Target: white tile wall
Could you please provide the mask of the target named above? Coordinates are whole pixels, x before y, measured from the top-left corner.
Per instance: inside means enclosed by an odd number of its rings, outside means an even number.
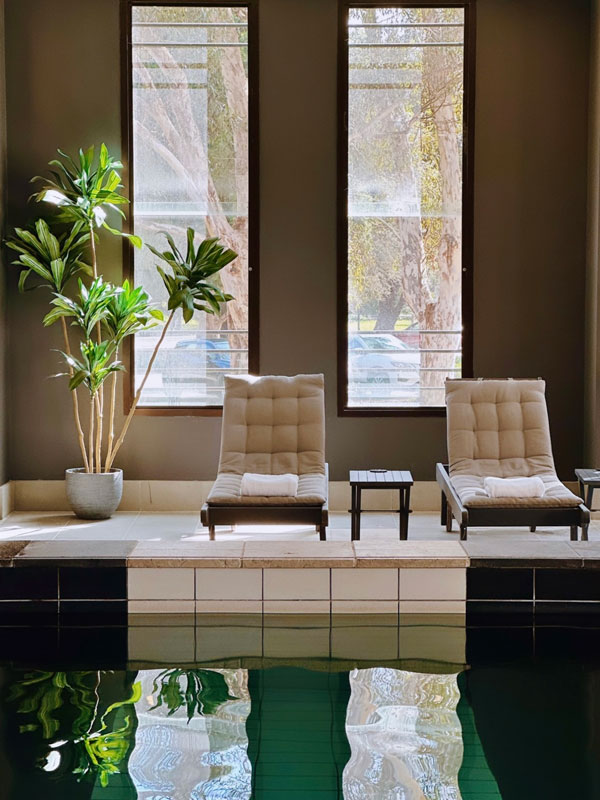
[[[249,614],[262,615],[262,600],[200,600],[196,602],[196,614],[219,614],[223,613],[230,614]]]
[[[264,628],[264,658],[287,658],[302,657],[329,658],[329,629],[325,628],[303,629],[275,628]]]
[[[135,614],[193,614],[195,607],[194,600],[129,600],[128,605],[128,612],[130,615]]]
[[[264,600],[263,605],[264,614],[329,614],[330,610],[330,602],[328,598],[321,600]]]
[[[210,626],[208,627],[196,627],[196,660],[201,661],[213,661],[223,659],[242,657],[260,657],[262,653],[262,628],[258,627],[238,626],[230,626],[222,628]]]
[[[383,569],[332,569],[332,600],[398,600],[398,569]]]
[[[130,626],[128,632],[128,656],[131,661],[146,662],[150,661],[181,664],[195,662],[195,640],[193,627],[177,627],[171,626],[151,627],[147,626],[141,627]]]
[[[399,609],[400,614],[466,614],[466,601],[462,600],[400,600]],[[399,623],[402,624],[402,618]]]
[[[466,569],[462,568],[436,569],[400,569],[400,600],[466,600]]]
[[[128,600],[194,600],[194,570],[190,568],[128,568]]]
[[[264,600],[312,600],[324,599],[329,600],[330,594],[330,569],[264,569]]]
[[[220,600],[262,600],[262,569],[216,569],[196,569],[196,599],[213,601]]]
[[[331,600],[332,614],[398,614],[398,601],[386,600]]]
[[[360,653],[368,654],[369,659],[391,660],[398,658],[398,628],[387,626],[368,626],[364,627],[345,626],[333,628],[331,633],[332,641],[332,658],[353,659]]]

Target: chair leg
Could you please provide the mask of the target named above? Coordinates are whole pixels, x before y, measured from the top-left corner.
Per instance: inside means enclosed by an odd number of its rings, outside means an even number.
[[[578,537],[578,526],[576,525],[571,525],[570,528],[570,540],[573,541],[577,541]]]
[[[321,525],[318,527],[320,539],[322,541],[326,541],[326,527],[325,525]]]
[[[581,538],[582,541],[588,541],[588,532],[589,524],[584,524],[580,527],[582,527],[582,531]]]
[[[446,497],[443,491],[441,493],[441,515],[440,524],[443,525],[446,523],[447,505]]]
[[[215,539],[215,526],[213,525],[209,525],[209,540],[214,541]]]
[[[453,519],[452,512],[451,508],[449,504],[447,504],[446,511],[446,531],[448,532],[452,532]]]
[[[467,526],[465,525],[460,525],[460,540],[462,541],[466,541],[467,539]]]
[[[536,527],[537,526],[533,525],[531,526],[530,527],[530,532],[534,532],[536,531]]]

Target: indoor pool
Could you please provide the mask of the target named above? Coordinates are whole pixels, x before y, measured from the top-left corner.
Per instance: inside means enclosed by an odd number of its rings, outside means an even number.
[[[0,675],[0,797],[15,800],[73,800],[78,799],[139,800],[278,800],[342,798],[349,800],[467,800],[535,800],[600,798],[600,661],[597,656],[598,631],[547,630],[538,632],[535,653],[521,644],[533,631],[482,631],[471,645],[469,664],[459,672],[413,671],[396,664],[346,669],[333,660],[266,665],[261,668],[164,665],[148,669],[73,669],[67,664],[3,664]]]

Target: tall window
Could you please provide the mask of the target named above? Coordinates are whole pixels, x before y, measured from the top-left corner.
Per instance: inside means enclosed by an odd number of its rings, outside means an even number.
[[[444,405],[444,379],[470,373],[470,337],[464,334],[467,325],[470,270],[468,260],[470,235],[465,170],[466,97],[466,20],[468,5],[408,7],[400,4],[396,7],[350,7],[343,21],[347,42],[341,92],[347,114],[343,136],[347,145],[341,167],[346,176],[343,195],[341,280],[343,291],[340,325],[340,403],[342,413],[398,413],[399,409],[421,408],[427,414]]]
[[[129,125],[133,230],[147,242],[163,250],[164,237],[160,233],[167,230],[184,249],[186,227],[194,227],[199,238],[217,237],[239,255],[219,276],[218,281],[236,299],[226,304],[220,316],[197,315],[186,326],[181,319],[170,329],[142,395],[140,406],[164,408],[216,407],[222,404],[224,374],[242,374],[256,368],[251,359],[257,343],[252,341],[253,285],[251,270],[255,269],[253,233],[250,223],[249,82],[248,6],[130,4],[129,8]],[[155,268],[156,260],[146,248],[134,254],[135,280],[145,286],[154,299],[166,305],[166,293]],[[135,389],[140,382],[161,329],[157,327],[136,337],[134,348]]]

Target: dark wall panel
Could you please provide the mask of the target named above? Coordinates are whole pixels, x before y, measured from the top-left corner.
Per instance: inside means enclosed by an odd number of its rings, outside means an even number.
[[[478,34],[475,181],[475,371],[480,376],[546,376],[555,450],[560,473],[568,479],[582,454],[583,310],[585,235],[588,24],[588,0],[478,0]],[[261,369],[263,373],[325,372],[327,385],[328,455],[334,480],[346,479],[349,467],[381,466],[411,468],[417,480],[434,480],[434,462],[445,457],[445,420],[438,418],[339,419],[336,415],[336,119],[337,8],[335,0],[260,0],[261,312]],[[119,0],[21,0],[7,4],[9,205],[12,222],[23,222],[30,175],[41,171],[56,146],[69,149],[100,140],[119,148]],[[65,387],[45,378],[56,371],[55,334],[41,328],[44,296],[18,297],[11,275],[10,316],[12,343],[9,367],[12,412],[10,470],[14,479],[60,478],[64,468],[79,462]],[[129,479],[211,479],[218,463],[219,418],[141,417],[134,421],[119,461]],[[105,273],[116,278],[120,271],[119,243],[104,241]]]

